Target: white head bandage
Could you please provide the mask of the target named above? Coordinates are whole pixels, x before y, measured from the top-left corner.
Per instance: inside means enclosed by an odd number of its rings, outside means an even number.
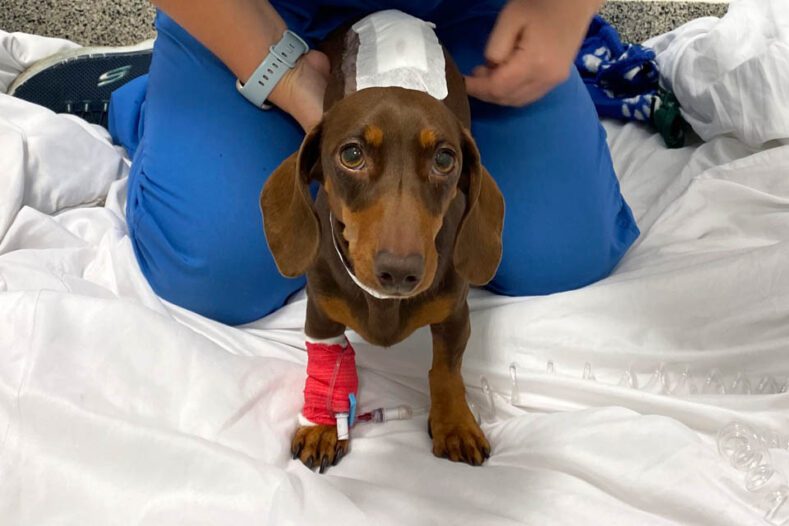
[[[360,90],[371,87],[390,87],[394,86],[426,92],[437,99],[442,100],[448,96],[443,49],[436,35],[432,24],[397,10],[386,10],[369,15],[352,26],[353,31],[359,36],[359,46],[356,61],[356,89]]]

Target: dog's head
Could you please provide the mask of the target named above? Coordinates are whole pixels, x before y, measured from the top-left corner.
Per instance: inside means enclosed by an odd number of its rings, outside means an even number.
[[[333,240],[346,264],[366,287],[387,296],[410,297],[423,292],[433,283],[440,257],[452,257],[457,272],[472,284],[481,285],[492,279],[500,261],[504,202],[497,185],[481,164],[479,152],[469,132],[444,104],[424,93],[398,88],[369,88],[350,95],[339,101],[325,114],[322,122],[306,136],[299,151],[283,162],[266,183],[261,194],[261,206],[268,243],[280,272],[289,278],[305,273],[315,261],[320,244],[320,228],[308,188],[310,182],[317,179],[323,186],[331,212]],[[465,210],[456,230],[454,253],[439,256],[435,237],[443,227],[451,203],[457,199],[465,199]]]

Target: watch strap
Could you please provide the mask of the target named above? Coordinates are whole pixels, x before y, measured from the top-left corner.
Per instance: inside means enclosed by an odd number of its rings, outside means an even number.
[[[309,51],[309,45],[293,31],[286,30],[278,43],[269,48],[269,53],[263,61],[244,84],[237,80],[236,85],[238,91],[254,105],[268,110],[271,106],[265,102],[278,83],[287,71],[294,68],[298,59]]]

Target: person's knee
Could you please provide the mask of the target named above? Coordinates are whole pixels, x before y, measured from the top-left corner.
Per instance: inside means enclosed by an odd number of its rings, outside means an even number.
[[[303,286],[303,279],[287,279],[278,274],[263,239],[258,244],[232,236],[210,236],[184,243],[181,238],[178,249],[169,243],[153,229],[139,225],[132,234],[135,251],[142,270],[153,290],[163,299],[209,318],[231,325],[246,323],[260,318],[281,307],[288,297]]]
[[[503,240],[504,250],[501,264],[496,275],[488,287],[491,291],[508,296],[519,296],[542,295],[577,289],[600,280],[610,275],[640,233],[626,204],[622,201],[622,208],[613,220],[598,222],[581,231],[573,227],[563,231],[560,224],[549,230],[541,230],[532,237],[516,231],[506,232]]]
[[[114,144],[122,145],[127,151],[132,159],[138,147],[142,132],[141,127],[144,103],[148,82],[148,74],[139,77],[127,83],[112,93],[109,106],[108,128]]]
[[[576,289],[592,283],[609,275],[616,264],[607,258],[595,257],[587,253],[564,257],[557,261],[555,255],[536,252],[523,256],[504,259],[496,275],[488,287],[493,292],[509,296],[523,296],[542,295]]]

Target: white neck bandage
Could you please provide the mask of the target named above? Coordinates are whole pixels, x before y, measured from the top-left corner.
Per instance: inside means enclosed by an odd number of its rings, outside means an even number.
[[[359,45],[356,61],[356,90],[374,87],[398,87],[425,92],[437,99],[442,100],[448,96],[443,49],[434,31],[435,25],[397,10],[386,10],[369,15],[352,26],[353,31],[358,35]]]

